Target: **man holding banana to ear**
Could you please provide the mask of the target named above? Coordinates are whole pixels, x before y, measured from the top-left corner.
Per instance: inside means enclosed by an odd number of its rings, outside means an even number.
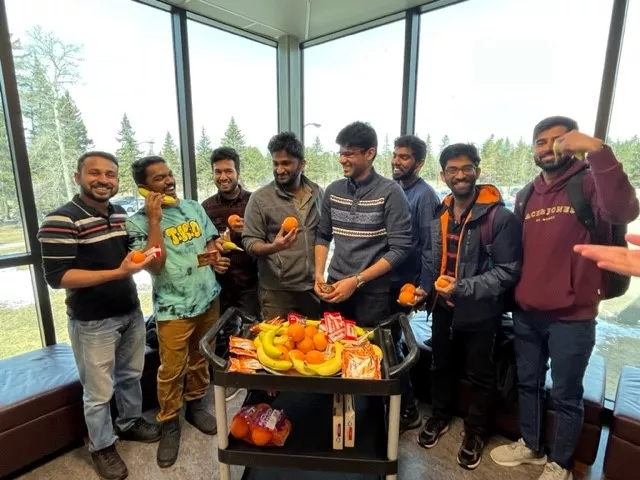
[[[214,269],[221,273],[229,267],[220,262],[222,248],[218,233],[202,206],[195,201],[177,198],[175,177],[162,157],[150,156],[135,161],[132,166],[134,181],[146,192],[145,207],[127,220],[126,224],[131,248],[145,251],[153,247],[159,247],[161,254],[148,263],[146,268],[152,276],[154,308],[156,319],[161,364],[158,373],[158,399],[161,406],[156,418],[162,425],[162,433],[157,454],[158,465],[163,468],[173,465],[177,459],[180,440],[180,426],[178,416],[184,400],[187,404],[185,418],[204,434],[213,435],[217,432],[215,419],[208,411],[205,395],[210,382],[208,363],[199,350],[199,341],[219,317],[219,287],[214,271],[207,265],[199,266],[198,254],[213,252]]]

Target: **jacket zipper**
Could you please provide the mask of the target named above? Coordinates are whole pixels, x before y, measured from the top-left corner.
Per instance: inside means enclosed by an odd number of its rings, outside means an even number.
[[[461,256],[460,255],[464,241],[465,227],[466,229],[467,219],[471,217],[472,211],[469,212],[464,221],[462,226],[459,240],[458,244],[456,262],[455,277],[457,281],[459,275],[459,271],[460,263]],[[454,316],[452,313],[452,320],[450,328],[450,335],[449,337],[452,341],[454,332],[453,328],[454,324]]]

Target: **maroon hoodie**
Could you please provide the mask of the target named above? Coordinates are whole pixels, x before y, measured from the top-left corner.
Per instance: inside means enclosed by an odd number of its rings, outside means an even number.
[[[570,204],[565,186],[571,176],[590,166],[592,171],[584,177],[583,192],[591,205],[597,220],[597,228],[604,235],[610,235],[610,224],[627,224],[636,219],[639,213],[639,206],[634,189],[609,147],[605,146],[598,152],[589,154],[586,162],[575,160],[563,174],[550,184],[546,184],[541,175],[535,178],[533,192],[525,207],[523,234],[523,259],[521,279],[516,288],[516,301],[523,310],[541,312],[550,317],[565,320],[589,320],[596,317],[603,283],[602,272],[593,261],[584,258],[573,251],[573,245],[591,242],[587,231],[577,218]]]

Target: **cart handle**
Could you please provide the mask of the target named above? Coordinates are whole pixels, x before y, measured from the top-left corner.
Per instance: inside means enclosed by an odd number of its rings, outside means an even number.
[[[225,370],[228,365],[228,361],[220,357],[215,354],[215,338],[225,325],[227,323],[233,318],[237,316],[241,318],[241,320],[251,321],[254,317],[248,317],[235,307],[231,307],[226,309],[222,316],[218,319],[201,339],[199,345],[200,352],[205,356],[214,367],[221,370]]]
[[[387,326],[397,320],[402,328],[409,351],[402,362],[391,367],[389,371],[389,377],[394,378],[404,373],[417,361],[419,354],[419,349],[413,332],[411,328],[409,320],[406,314],[402,313],[391,317],[383,323]]]

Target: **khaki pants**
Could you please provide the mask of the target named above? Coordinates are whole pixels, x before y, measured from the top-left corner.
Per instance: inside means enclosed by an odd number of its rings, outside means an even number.
[[[162,422],[172,419],[179,413],[184,400],[189,401],[201,398],[205,395],[210,382],[209,373],[209,367],[206,358],[199,352],[199,342],[204,335],[218,319],[220,314],[220,307],[219,298],[216,298],[207,311],[200,315],[192,318],[163,321],[157,321],[157,331],[159,344],[160,362],[157,378],[157,392],[160,409],[157,415],[157,421]]]

